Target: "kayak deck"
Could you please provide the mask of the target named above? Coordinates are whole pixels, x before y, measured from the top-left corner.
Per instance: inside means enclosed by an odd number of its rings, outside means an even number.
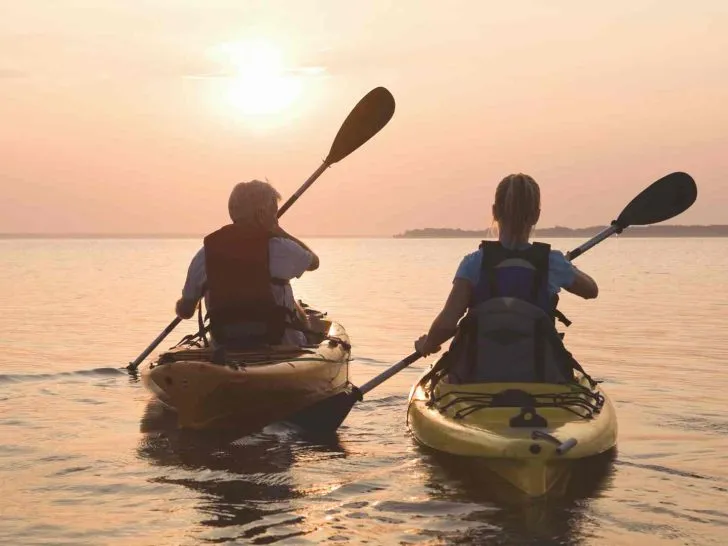
[[[592,387],[584,377],[579,377],[577,382],[571,384],[517,383],[450,384],[444,378],[433,387],[420,381],[413,389],[408,408],[408,425],[417,441],[430,448],[467,459],[469,465],[490,470],[529,496],[542,496],[568,478],[570,462],[604,453],[616,445],[617,425],[613,404],[598,386]]]

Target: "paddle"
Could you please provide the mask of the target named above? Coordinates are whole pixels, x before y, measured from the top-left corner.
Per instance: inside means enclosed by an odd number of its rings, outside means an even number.
[[[364,144],[383,128],[393,116],[395,108],[395,102],[391,93],[385,87],[377,87],[365,95],[356,105],[346,118],[336,135],[328,155],[321,165],[306,181],[284,204],[278,211],[279,218],[289,209],[326,169],[349,155]],[[137,358],[125,368],[131,373],[135,373],[141,363],[172,331],[182,320],[177,316]]]
[[[372,379],[360,387],[352,385],[350,389],[342,392],[320,401],[300,411],[286,421],[299,427],[309,434],[316,434],[325,435],[333,432],[340,426],[356,403],[363,400],[364,395],[385,381],[421,358],[421,354],[414,352]]]
[[[565,255],[569,260],[573,260],[597,244],[614,234],[618,234],[631,225],[648,225],[658,223],[673,218],[688,209],[695,201],[697,197],[697,187],[693,179],[688,174],[681,172],[674,172],[654,182],[633,199],[610,225],[595,236],[580,246]]]
[[[591,239],[567,254],[568,259],[572,260],[615,233],[620,233],[630,225],[646,225],[661,222],[677,216],[689,208],[697,198],[697,188],[693,179],[685,173],[676,172],[662,178],[652,184],[633,199],[610,226]],[[287,420],[308,432],[323,434],[332,432],[340,426],[356,403],[363,400],[363,395],[419,359],[421,355],[415,352],[360,387],[356,387],[323,400],[303,410]]]
[[[174,329],[182,320],[180,317],[176,317],[135,360],[129,364],[126,368],[130,373],[134,373],[140,364]]]
[[[371,91],[360,100],[344,121],[333,142],[328,155],[321,165],[311,176],[288,200],[279,210],[279,217],[290,207],[327,168],[346,157],[365,143],[384,127],[392,117],[395,109],[395,102],[391,93],[385,87],[377,87]]]

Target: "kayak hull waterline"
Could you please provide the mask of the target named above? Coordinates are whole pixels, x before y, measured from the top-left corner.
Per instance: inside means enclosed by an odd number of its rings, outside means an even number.
[[[271,423],[283,420],[308,406],[348,388],[348,364],[350,357],[349,339],[343,326],[335,322],[319,319],[311,322],[311,328],[326,337],[320,343],[304,347],[286,346],[275,346],[243,351],[226,351],[223,364],[213,363],[214,351],[210,348],[178,347],[162,354],[156,362],[142,372],[142,382],[164,405],[176,411],[180,428],[193,429],[233,428],[248,431],[258,430]]]
[[[452,384],[443,378],[432,387],[428,380],[420,380],[413,388],[409,398],[407,418],[409,429],[419,443],[438,452],[454,456],[474,472],[488,472],[497,476],[519,491],[531,497],[538,497],[566,486],[574,464],[609,451],[617,445],[617,421],[613,405],[601,388],[591,386],[586,378],[579,376],[575,384],[503,383]]]

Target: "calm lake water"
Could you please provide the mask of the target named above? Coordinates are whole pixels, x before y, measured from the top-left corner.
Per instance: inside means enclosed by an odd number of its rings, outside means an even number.
[[[118,369],[137,356],[169,321],[190,259],[200,242],[195,240],[0,240],[0,285],[4,294],[0,330],[0,544],[121,544],[150,545],[218,543],[365,544],[728,544],[728,239],[612,239],[579,258],[578,264],[600,282],[600,298],[588,302],[564,295],[561,308],[574,322],[565,336],[568,347],[592,375],[602,380],[617,409],[620,427],[618,455],[581,491],[554,502],[501,500],[417,446],[405,428],[407,390],[434,357],[405,370],[376,389],[350,415],[334,443],[310,444],[279,426],[230,444],[214,437],[177,433],[141,385]],[[412,340],[425,331],[444,300],[460,257],[478,246],[474,240],[316,239],[309,241],[322,258],[322,269],[295,282],[296,295],[344,324],[354,343],[351,377],[359,385],[412,351]],[[196,327],[188,320],[161,345],[166,348]],[[581,240],[553,240],[553,246],[567,251]]]

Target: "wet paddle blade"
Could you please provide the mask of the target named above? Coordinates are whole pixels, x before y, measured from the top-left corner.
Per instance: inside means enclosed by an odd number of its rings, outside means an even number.
[[[693,179],[688,174],[681,172],[674,172],[656,181],[634,198],[625,208],[616,221],[618,227],[625,228],[631,225],[648,225],[658,223],[673,218],[686,210],[695,202],[697,195],[697,187]]]
[[[355,404],[362,399],[362,395],[355,386],[351,390],[342,392],[318,402],[298,412],[285,421],[293,424],[309,434],[324,436],[334,433],[346,418]]]
[[[335,138],[325,163],[329,165],[336,163],[350,154],[370,139],[386,125],[393,116],[395,109],[395,101],[391,93],[385,87],[377,87],[363,97],[346,118]]]
[[[317,435],[325,435],[332,434],[344,421],[356,403],[363,400],[363,395],[369,392],[391,377],[421,358],[421,354],[414,352],[375,377],[360,387],[351,385],[350,389],[323,400],[306,408],[287,420],[310,434]]]

